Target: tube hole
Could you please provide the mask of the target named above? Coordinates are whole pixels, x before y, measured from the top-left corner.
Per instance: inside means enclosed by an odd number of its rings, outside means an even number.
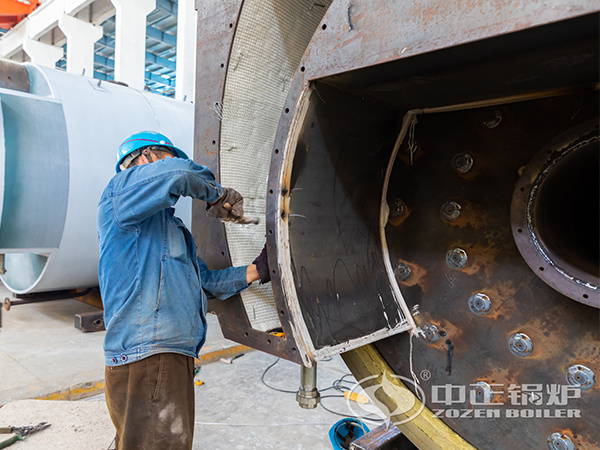
[[[326,30],[327,26],[327,24],[323,24],[321,28],[323,29],[321,30]]]

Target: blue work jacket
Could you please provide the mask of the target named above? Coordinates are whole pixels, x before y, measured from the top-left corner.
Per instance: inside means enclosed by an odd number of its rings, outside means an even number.
[[[112,178],[102,195],[98,207],[98,234],[100,251],[99,282],[103,302],[106,331],[104,346],[106,365],[113,366],[130,363],[158,353],[171,352],[195,357],[205,341],[207,297],[225,299],[247,288],[246,267],[232,267],[221,270],[208,270],[206,265],[196,254],[196,245],[191,234],[180,219],[175,216],[173,207],[181,195],[214,203],[221,195],[222,189],[209,169],[191,161],[178,158],[168,158],[122,171]]]

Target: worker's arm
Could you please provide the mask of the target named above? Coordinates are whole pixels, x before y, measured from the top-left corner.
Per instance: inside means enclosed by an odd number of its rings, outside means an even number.
[[[248,280],[248,266],[231,267],[219,270],[209,270],[205,262],[201,259],[197,258],[200,271],[200,277],[203,289],[207,295],[207,298],[216,298],[224,300],[234,295],[239,293],[248,287],[250,283]]]
[[[168,158],[148,164],[133,167],[124,171],[114,179],[114,184],[111,196],[114,215],[117,221],[123,226],[135,225],[156,213],[169,207],[174,206],[180,196],[187,196],[211,203],[216,201],[223,193],[222,187],[216,182],[214,175],[207,167],[197,164],[192,161],[178,158]]]

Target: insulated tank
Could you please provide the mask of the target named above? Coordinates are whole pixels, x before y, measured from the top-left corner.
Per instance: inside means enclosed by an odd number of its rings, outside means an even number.
[[[98,248],[96,229],[96,208],[102,191],[115,172],[116,149],[126,137],[140,130],[154,130],[165,134],[179,147],[191,154],[193,134],[193,105],[121,85],[97,80],[31,64],[15,64],[7,61],[0,63],[0,127],[0,185],[4,189],[0,201],[0,257],[3,261],[1,279],[12,292],[20,294],[97,286]],[[189,226],[191,217],[191,199],[178,203],[178,214]]]

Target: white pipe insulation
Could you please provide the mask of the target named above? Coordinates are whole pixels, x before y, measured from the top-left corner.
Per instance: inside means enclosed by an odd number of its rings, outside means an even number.
[[[103,189],[114,174],[117,148],[126,137],[138,131],[151,130],[163,133],[189,155],[193,155],[193,105],[150,93],[143,92],[117,84],[96,80],[30,64],[25,64],[30,78],[29,92],[0,88],[0,187],[4,188],[0,200],[0,255],[4,255],[5,272],[0,278],[12,292],[18,294],[97,286],[98,248],[96,226],[96,209]],[[185,198],[177,204],[177,214],[189,227],[191,222],[191,199]]]

